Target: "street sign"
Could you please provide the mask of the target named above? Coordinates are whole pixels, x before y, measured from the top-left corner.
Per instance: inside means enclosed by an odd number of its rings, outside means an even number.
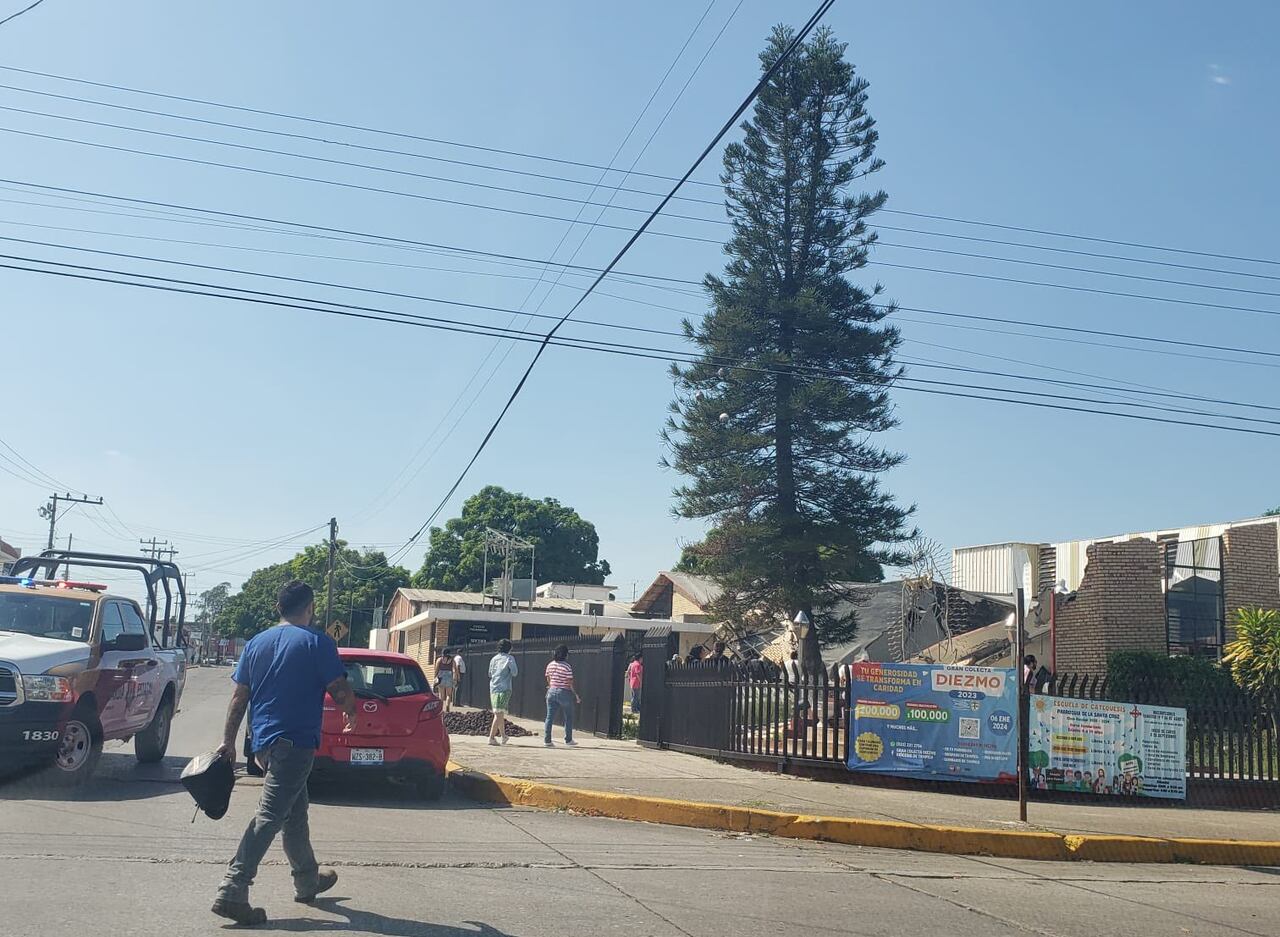
[[[339,621],[334,621],[328,628],[327,633],[333,638],[335,642],[340,643],[346,638],[349,630],[345,624]]]

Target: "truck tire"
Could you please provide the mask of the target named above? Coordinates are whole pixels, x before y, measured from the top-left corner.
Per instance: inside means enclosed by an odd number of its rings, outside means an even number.
[[[173,703],[170,695],[166,692],[149,724],[135,735],[135,755],[139,763],[146,764],[156,763],[163,759],[169,742],[173,713]]]
[[[92,776],[102,753],[103,741],[101,727],[95,712],[86,707],[80,707],[74,710],[63,729],[58,751],[49,778],[52,784],[63,787],[75,787],[83,784]]]

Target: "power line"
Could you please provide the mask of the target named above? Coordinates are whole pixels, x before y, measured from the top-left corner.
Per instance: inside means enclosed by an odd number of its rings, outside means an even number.
[[[402,313],[377,315],[235,295],[153,284],[7,264],[0,264],[0,268],[128,286],[297,309],[344,317],[479,335],[508,330],[461,328],[403,318],[392,318]],[[1102,410],[1057,404],[934,390],[905,386],[900,389],[1009,403],[1019,403],[1069,411],[1120,417],[1158,423],[1189,426],[1250,434],[1280,437],[1280,433],[1248,428],[1142,415],[1110,410]],[[612,347],[615,343],[588,342],[581,339],[553,339],[518,332],[508,337],[516,341],[538,342],[540,347],[550,344],[583,350],[594,350],[623,356],[670,362],[693,363],[694,359],[677,350],[655,349],[650,353],[626,347]],[[951,384],[951,386],[1020,394],[1038,393],[1005,388],[992,388],[979,385]],[[764,373],[778,373],[769,369],[735,364],[736,368]],[[947,383],[902,377],[902,381],[942,385]],[[1084,401],[1103,403],[1119,406],[1138,406],[1134,404],[1112,401]],[[1218,414],[1222,418],[1239,420],[1243,418]],[[1038,394],[1049,398],[1060,395]],[[140,274],[124,274],[130,276],[147,276]],[[49,261],[35,261],[41,263],[54,263]]]
[[[590,162],[483,145],[357,124],[160,92],[0,64],[0,70],[41,78],[232,111],[445,146],[606,172],[612,168]],[[901,209],[882,208],[883,213],[1067,239],[1114,245],[1138,249],[1280,266],[1280,260],[1190,249],[1123,239],[1078,234],[1041,228]],[[378,148],[341,141],[218,122],[191,116],[132,108],[114,103],[84,99],[88,103],[228,127],[296,137],[336,145],[373,150]],[[635,171],[630,175],[672,183],[676,177],[658,173]],[[527,175],[538,175],[513,168],[463,163],[474,167]],[[719,182],[691,179],[685,184],[721,189]],[[446,161],[439,157],[405,151],[389,151],[393,154]],[[558,181],[588,183],[563,177],[550,177]],[[683,200],[720,204],[711,201],[678,196]],[[631,189],[638,194],[654,195],[659,194]],[[33,93],[52,94],[20,89]]]
[[[1280,353],[1260,349],[1181,340],[1149,335],[1083,328],[1079,326],[1064,326],[1036,321],[1004,317],[988,316],[919,307],[872,303],[871,305],[893,313],[904,312],[915,312],[932,316],[1006,324],[1057,332],[1077,332],[1083,334],[1118,338],[1128,341],[1139,341],[1177,347],[1194,348],[1223,351],[1238,354],[1275,358],[1280,357]],[[1111,343],[1070,338],[1060,335],[1038,335],[1004,329],[986,328],[949,323],[931,323],[899,316],[899,321],[927,324],[942,325],[946,327],[1002,335],[1060,342],[1120,350],[1167,355],[1192,359],[1258,366],[1278,367],[1260,362],[1187,352],[1136,347]],[[291,256],[313,256],[318,258],[361,263],[381,263],[385,262],[329,255],[314,255],[297,252],[278,252],[265,249],[180,239],[163,238],[114,232],[106,232],[89,229],[15,222],[7,222],[22,226],[102,235],[210,247],[221,247],[270,254],[279,253]],[[699,316],[698,312],[643,300],[597,289],[597,293],[627,302],[670,311],[686,316]],[[667,290],[685,295],[686,291],[654,284],[640,283],[629,280],[620,280],[628,284]],[[648,277],[669,282],[682,282],[696,285],[697,281],[635,273],[630,276]],[[494,276],[480,271],[448,270],[461,274]],[[560,265],[583,270],[600,270],[580,265]],[[391,264],[395,266],[405,266],[416,269],[424,268],[423,265]],[[143,258],[157,262],[178,263],[158,258]],[[255,272],[245,271],[246,275],[271,276]],[[128,197],[107,195],[107,198],[125,199]],[[483,263],[501,263],[495,260],[484,259]],[[532,263],[540,263],[535,258],[524,258]],[[470,249],[457,247],[453,249],[464,252]],[[68,249],[89,250],[85,248],[72,248],[60,244]],[[197,219],[188,219],[195,223],[202,223]],[[471,381],[463,391],[469,390]],[[551,261],[542,261],[542,263],[558,263]],[[29,241],[38,244],[47,242]],[[439,269],[431,266],[424,269]],[[609,325],[618,328],[623,326]],[[126,254],[122,256],[138,256]],[[620,275],[615,272],[615,278]]]
[[[462,307],[487,312],[511,313],[513,318],[523,315],[533,318],[559,320],[558,316],[512,309],[405,292],[353,286],[329,281],[267,273],[237,268],[184,261],[48,242],[0,236],[0,241],[11,241],[83,253],[101,254],[107,256],[248,276],[404,299]],[[386,313],[448,324],[484,326],[464,320],[453,320],[419,316],[414,314],[309,297],[300,297],[286,294],[249,290],[239,287],[203,283],[196,281],[177,281],[161,278],[169,282],[233,290],[271,298],[301,301],[377,313]],[[1260,409],[1280,409],[1260,404],[1227,400],[1173,392],[1166,389],[1142,390],[1144,386],[1131,382],[1138,390],[1115,388],[1126,392],[1169,397]],[[685,339],[684,333],[679,331],[592,320],[576,319],[575,324]],[[1030,380],[1051,380],[1032,376],[1014,375],[986,370],[953,367],[926,360],[916,359],[908,361],[904,357],[905,362],[921,367],[951,370],[964,370],[996,376],[1021,377]],[[47,263],[57,263],[18,255],[0,255],[9,259]],[[86,268],[98,271],[144,277],[149,276],[104,268]],[[1080,375],[1081,372],[1041,365],[1052,369]],[[938,344],[938,348],[974,354],[962,349],[952,349]],[[1102,380],[1117,380],[1098,375],[1084,374]],[[907,340],[926,345],[931,343]],[[501,331],[511,331],[509,322],[507,328]]]
[[[586,199],[450,178],[399,169],[186,135],[0,105],[0,109],[36,116],[276,155],[478,188],[510,194],[587,205],[599,204]],[[0,128],[6,132],[42,137],[89,146],[100,146],[136,154],[275,176],[290,179],[439,202],[446,204],[552,220],[573,221],[561,216],[428,195],[252,167],[101,144],[91,141],[45,135],[8,128]],[[967,257],[1103,276],[1253,295],[1280,296],[1279,292],[1186,281],[991,255],[876,240],[878,246]],[[667,218],[729,226],[730,221],[668,212]],[[660,230],[657,235],[720,244],[720,240]],[[965,237],[945,233],[896,228],[884,224],[876,226],[881,230],[900,230],[935,237]],[[606,204],[602,209],[644,213],[647,209],[631,206]],[[1029,249],[1054,249],[989,239],[975,239]],[[596,225],[627,231],[625,226],[600,223],[598,219]],[[1139,258],[1113,258],[1142,264]]]
[[[373,516],[369,513],[390,487],[396,487],[387,503],[391,502],[413,482],[441,449],[478,401],[515,348],[516,344],[510,343],[457,418],[414,472],[397,487],[398,480],[415,463],[467,394],[502,342],[496,340],[455,399],[445,411],[438,422],[388,487],[378,494],[358,516]],[[610,168],[620,156],[714,6],[715,0],[710,1],[687,36],[609,160]],[[741,5],[740,1],[735,8],[663,115],[656,123],[648,139],[635,156],[629,168],[633,170],[701,67]],[[602,172],[550,254],[553,259],[570,235],[591,200],[608,174],[607,170]],[[559,274],[533,311],[526,316],[526,326],[536,317],[551,294],[561,283],[569,268],[561,265]],[[568,261],[571,265],[604,215],[603,208],[590,223]],[[539,269],[537,281],[525,296],[520,305],[522,311],[543,281],[550,266],[544,263]],[[609,197],[610,203],[628,176],[624,174]],[[517,315],[513,314],[507,325],[515,324]]]
[[[0,181],[60,193],[72,193],[151,206],[158,206],[219,216],[238,218],[294,227],[307,230],[345,234],[385,241],[392,245],[402,245],[435,249],[494,259],[484,262],[493,262],[499,259],[536,265],[549,264],[587,273],[599,273],[601,268],[574,264],[564,264],[551,260],[481,250],[433,242],[429,242],[378,234],[237,213],[202,207],[184,205],[63,187],[52,186],[20,180],[0,179]],[[1076,331],[1087,334],[1184,347],[1205,349],[1260,356],[1280,357],[1280,353],[1258,349],[1179,340],[1139,334],[1087,329],[1076,326],[1063,326],[1034,321],[963,313],[919,307],[874,304],[886,308],[929,315],[1019,325],[1043,330]],[[685,294],[685,291],[656,285],[660,283],[699,285],[701,281],[632,271],[614,271],[612,276],[655,280],[655,284],[633,283]],[[1179,302],[1179,300],[1145,295],[1115,293],[1155,301]],[[881,265],[937,272],[952,272],[875,261]],[[1235,361],[1230,359],[1191,355],[1206,360]],[[1267,313],[1268,310],[1239,307],[1244,311]],[[654,304],[628,297],[627,301],[650,305]],[[1145,350],[1103,344],[1102,347],[1112,347],[1130,350]],[[217,246],[194,241],[204,246]],[[679,309],[683,314],[694,314]],[[1001,334],[1024,334],[1002,332]],[[344,240],[340,236],[333,240]]]
[[[0,27],[30,11],[42,4],[45,0],[35,0],[30,5],[0,20]]]

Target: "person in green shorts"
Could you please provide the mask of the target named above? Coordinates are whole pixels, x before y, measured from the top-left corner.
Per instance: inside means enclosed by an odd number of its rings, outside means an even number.
[[[499,645],[499,652],[490,660],[489,669],[491,704],[493,711],[493,719],[489,736],[489,745],[497,745],[507,743],[506,724],[506,715],[511,695],[513,678],[518,675],[518,667],[514,657],[510,654],[511,640],[503,639]]]

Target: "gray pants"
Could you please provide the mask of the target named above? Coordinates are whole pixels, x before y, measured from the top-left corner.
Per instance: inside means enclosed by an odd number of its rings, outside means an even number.
[[[218,897],[232,901],[246,901],[261,862],[277,833],[281,833],[283,849],[291,865],[296,895],[310,895],[316,885],[318,866],[309,837],[307,781],[315,758],[315,749],[296,748],[290,741],[281,739],[272,744],[266,751],[258,754],[266,769],[260,803],[243,836],[236,854],[218,891]]]

